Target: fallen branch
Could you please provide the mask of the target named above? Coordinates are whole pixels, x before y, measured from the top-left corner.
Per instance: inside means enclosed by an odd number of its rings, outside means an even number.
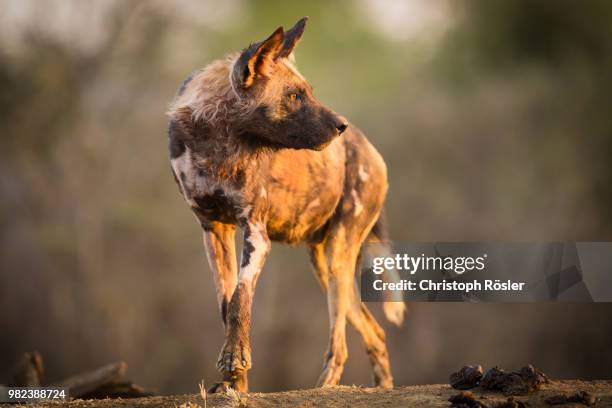
[[[127,369],[127,365],[124,361],[118,363],[110,364],[102,367],[95,370],[74,376],[52,385],[55,386],[68,388],[69,394],[72,398],[79,398],[100,388],[110,384],[120,382],[126,374]]]
[[[76,375],[50,385],[54,387],[68,388],[68,393],[71,398],[90,399],[119,398],[134,398],[152,396],[152,392],[146,391],[141,387],[125,379],[128,364],[124,362],[118,362]],[[43,360],[39,352],[25,353],[17,365],[12,386],[43,386]]]

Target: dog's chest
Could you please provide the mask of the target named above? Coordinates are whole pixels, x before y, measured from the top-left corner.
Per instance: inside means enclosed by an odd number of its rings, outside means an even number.
[[[211,222],[236,223],[247,215],[248,207],[246,203],[244,191],[239,188],[240,180],[230,180],[221,178],[216,174],[196,165],[196,161],[187,149],[184,154],[171,160],[171,165],[182,193],[185,199],[201,222]]]

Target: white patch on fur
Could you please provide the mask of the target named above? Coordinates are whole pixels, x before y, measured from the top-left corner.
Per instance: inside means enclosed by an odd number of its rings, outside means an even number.
[[[260,196],[265,198],[267,196],[267,192],[265,188],[263,187],[262,187],[260,192]]]
[[[368,173],[363,166],[364,165],[360,165],[358,170],[358,174],[361,181],[365,183],[369,179],[369,175]]]
[[[245,205],[241,210],[241,211],[239,215],[239,219],[241,219],[245,220],[249,218],[250,212],[252,207],[249,205]]]
[[[195,205],[195,202],[191,198],[188,192],[193,192],[195,185],[195,173],[190,150],[185,146],[185,150],[181,156],[171,159],[171,165],[176,176],[179,184],[183,193],[183,196],[189,205]],[[180,177],[182,173],[185,177]],[[183,181],[184,178],[185,184]]]
[[[263,265],[263,263],[270,247],[270,242],[263,234],[265,228],[262,224],[257,224],[249,227],[250,234],[247,240],[254,248],[249,257],[249,263],[240,269],[240,272],[238,277],[240,282],[252,282],[259,274]]]
[[[307,207],[306,211],[319,207],[321,203],[319,198],[316,198],[316,199],[310,202]]]
[[[354,215],[355,217],[359,215],[363,210],[363,206],[358,196],[357,192],[354,188],[351,192],[352,197],[354,202]]]

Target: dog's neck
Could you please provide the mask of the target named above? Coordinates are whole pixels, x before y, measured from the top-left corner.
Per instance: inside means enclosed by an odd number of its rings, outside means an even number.
[[[246,171],[252,172],[254,168],[260,169],[268,162],[269,156],[274,150],[248,136],[240,134],[238,122],[254,110],[253,101],[240,97],[231,84],[230,73],[237,54],[224,59],[215,61],[191,77],[182,88],[170,107],[168,114],[183,129],[184,141],[192,155],[196,166],[211,177],[226,180],[240,179]]]
[[[241,185],[250,180],[253,173],[259,173],[266,167],[273,152],[272,149],[251,143],[232,129],[221,120],[213,126],[203,124],[194,128],[194,137],[189,145],[194,160],[194,164],[208,176],[218,180],[233,181]]]

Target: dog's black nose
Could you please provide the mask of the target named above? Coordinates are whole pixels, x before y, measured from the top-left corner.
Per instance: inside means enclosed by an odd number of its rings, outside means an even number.
[[[336,128],[339,134],[341,134],[347,129],[348,125],[349,124],[345,121],[341,121],[343,122],[339,122],[336,126]]]

